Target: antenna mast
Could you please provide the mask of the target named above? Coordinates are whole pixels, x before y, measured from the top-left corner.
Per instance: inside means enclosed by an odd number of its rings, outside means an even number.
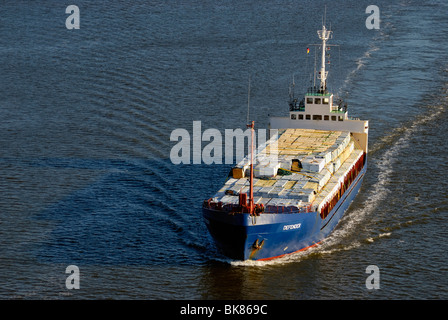
[[[321,80],[320,87],[320,91],[325,92],[327,87],[326,85],[326,81],[328,73],[325,68],[326,46],[326,42],[331,38],[332,32],[332,31],[326,29],[325,25],[326,19],[326,5],[325,7],[325,18],[323,19],[323,23],[322,30],[318,30],[317,32],[319,37],[322,41],[322,49],[321,64],[321,68],[319,74],[319,79]]]
[[[254,150],[254,121],[249,122],[250,99],[250,88],[251,80],[249,75],[248,101],[247,123],[247,128],[251,128],[251,148],[250,153],[251,151],[250,166],[250,183],[248,205],[248,210],[250,215],[254,215],[254,202],[253,189],[254,171],[253,173],[254,168],[253,164]]]
[[[247,124],[249,123],[249,119],[250,103],[250,93],[251,81],[251,77],[249,76],[248,92],[248,102],[247,117]]]
[[[319,74],[319,78],[321,81],[320,86],[320,90],[325,92],[326,88],[326,81],[328,73],[325,68],[326,43],[327,40],[329,40],[332,33],[332,31],[327,30],[324,24],[321,31],[320,29],[318,32],[319,37],[322,41],[322,49],[321,64],[321,68]]]

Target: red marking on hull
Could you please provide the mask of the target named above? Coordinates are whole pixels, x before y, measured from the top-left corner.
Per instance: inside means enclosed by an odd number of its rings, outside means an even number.
[[[308,249],[316,246],[322,242],[319,242],[312,245],[301,249],[294,252],[281,255],[273,257],[268,258],[256,259],[258,261],[266,261],[275,259],[283,257],[289,255],[294,254],[299,252],[304,251]]]

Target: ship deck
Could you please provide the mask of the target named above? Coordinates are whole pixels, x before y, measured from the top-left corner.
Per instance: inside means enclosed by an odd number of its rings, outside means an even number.
[[[254,203],[263,205],[265,213],[296,213],[314,211],[319,211],[324,214],[328,211],[328,207],[340,197],[364,163],[364,151],[356,145],[356,141],[349,132],[306,129],[282,129],[273,137],[257,149],[254,155],[254,178],[253,185]],[[220,207],[230,211],[239,205],[239,193],[249,193],[250,155],[238,163],[232,170],[231,175],[222,188],[210,199],[214,203],[220,203]]]

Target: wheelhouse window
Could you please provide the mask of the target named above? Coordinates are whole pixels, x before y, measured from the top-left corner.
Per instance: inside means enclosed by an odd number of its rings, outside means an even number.
[[[313,104],[313,98],[309,98],[309,96],[306,101],[307,104]]]
[[[315,98],[315,104],[321,104],[321,98]]]
[[[323,104],[329,104],[329,98],[323,98]]]

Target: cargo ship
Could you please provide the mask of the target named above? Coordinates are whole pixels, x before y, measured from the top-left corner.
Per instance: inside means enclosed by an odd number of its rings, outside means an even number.
[[[332,37],[332,31],[327,29],[323,23],[322,29],[317,31],[320,41],[317,50],[321,51],[321,64],[319,72],[315,69],[315,76],[320,82],[309,87],[300,102],[290,91],[289,117],[269,117],[270,132],[274,132],[265,143],[254,149],[254,122],[249,122],[248,127],[252,133],[252,140],[249,154],[241,161],[233,167],[225,184],[210,198],[203,202],[202,212],[205,223],[216,245],[225,256],[237,260],[268,260],[278,258],[316,246],[331,234],[359,191],[367,168],[368,138],[368,121],[349,117],[346,104],[327,90],[328,71],[326,69],[327,43]]]

